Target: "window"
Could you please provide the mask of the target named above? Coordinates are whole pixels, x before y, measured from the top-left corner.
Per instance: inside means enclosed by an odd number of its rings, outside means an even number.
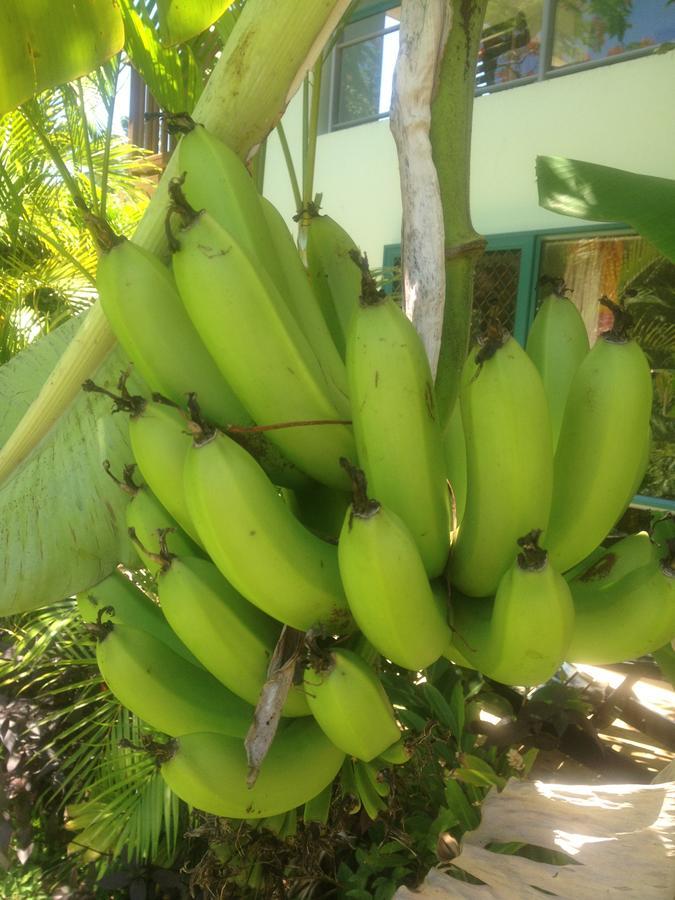
[[[395,7],[386,11],[359,19],[346,25],[336,45],[334,53],[330,120],[334,127],[373,120],[388,115],[391,103],[393,73],[399,45],[400,7]]]
[[[590,228],[580,228],[561,233],[529,233],[488,237],[487,249],[476,269],[475,298],[472,326],[474,338],[480,331],[481,320],[495,316],[524,345],[541,293],[538,287],[541,276],[561,277],[571,292],[570,297],[580,310],[592,342],[612,325],[611,314],[597,301],[604,293],[614,300],[623,296],[633,319],[632,332],[648,358],[653,375],[652,443],[648,470],[636,498],[638,504],[675,511],[675,265],[664,258],[645,239],[618,229],[602,232]],[[385,247],[384,262],[388,268],[401,256],[399,246]]]
[[[489,0],[476,71],[476,89],[479,94],[558,75],[584,68],[650,53],[658,45],[675,39],[675,4],[665,0]],[[349,23],[343,28],[331,56],[329,76],[324,79],[321,131],[329,131],[383,118],[389,114],[393,73],[399,43],[400,5],[362,0]]]
[[[643,50],[671,40],[675,37],[675,5],[668,4],[665,0],[558,0],[556,5],[551,63],[551,68],[560,68],[573,64],[595,62],[631,52]]]

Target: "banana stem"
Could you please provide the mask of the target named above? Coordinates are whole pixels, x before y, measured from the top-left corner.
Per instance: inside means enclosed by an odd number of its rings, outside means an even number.
[[[447,0],[452,6],[452,26],[441,65],[436,96],[433,103],[430,137],[441,192],[445,237],[445,302],[436,383],[436,398],[443,428],[447,423],[458,394],[462,368],[467,354],[470,331],[475,263],[485,248],[485,240],[475,232],[471,220],[469,198],[470,151],[476,64],[487,1]]]

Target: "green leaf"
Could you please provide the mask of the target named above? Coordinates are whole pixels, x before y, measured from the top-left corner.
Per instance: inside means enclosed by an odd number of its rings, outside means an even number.
[[[12,109],[40,91],[66,82],[88,73],[120,50],[124,42],[124,29],[116,0],[88,0],[84,3],[75,3],[71,0],[50,0],[49,4],[26,0],[4,0],[0,5],[0,115]]]
[[[160,39],[165,46],[171,46],[182,43],[203,32],[218,19],[233,2],[233,0],[201,0],[197,2],[193,0],[157,0],[160,34]]]
[[[675,230],[672,223],[675,212],[675,181],[631,172],[567,158],[539,156],[536,165],[540,205],[548,210],[564,215],[595,221],[624,223],[630,225],[669,259],[675,262]]]
[[[97,395],[82,392],[34,452],[10,479],[0,486],[0,543],[4,549],[1,559],[1,614],[6,615],[53,603],[101,580],[119,561],[132,561],[134,553],[124,529],[124,509],[128,500],[105,473],[101,463],[106,458],[131,461],[124,416],[110,416],[110,401]],[[50,373],[81,321],[75,317],[0,368],[0,445],[6,440]],[[98,383],[107,383],[110,388],[127,363],[119,352],[115,352],[96,376]]]
[[[472,806],[459,783],[453,779],[446,781],[445,790],[445,795],[448,809],[458,820],[464,831],[469,831],[474,829],[479,825],[480,817],[478,810]]]

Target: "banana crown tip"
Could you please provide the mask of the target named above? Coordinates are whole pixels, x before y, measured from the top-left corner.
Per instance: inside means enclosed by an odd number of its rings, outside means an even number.
[[[539,571],[545,568],[547,564],[548,556],[547,551],[539,546],[538,542],[542,532],[541,529],[535,529],[517,540],[517,544],[521,548],[521,552],[517,556],[517,561],[519,568],[525,571]]]
[[[340,464],[345,470],[350,477],[352,489],[352,502],[349,521],[351,528],[351,523],[354,517],[361,518],[369,518],[375,515],[380,510],[381,505],[378,501],[368,497],[367,490],[367,479],[364,471],[353,464],[345,457],[340,457]]]

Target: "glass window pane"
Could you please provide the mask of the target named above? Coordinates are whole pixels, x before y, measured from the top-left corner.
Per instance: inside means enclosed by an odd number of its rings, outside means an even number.
[[[624,52],[652,46],[675,39],[675,6],[666,0],[558,0],[555,18],[553,50],[551,64],[552,68],[559,68],[570,64],[604,59]]]
[[[356,120],[375,117],[386,114],[390,107],[393,75],[399,44],[400,7],[394,7],[386,12],[365,18],[347,25],[344,30],[337,49],[337,80],[335,102],[334,124],[344,124]],[[396,29],[386,34],[382,33],[388,29]]]
[[[652,415],[652,444],[649,467],[638,493],[675,500],[675,265],[664,258],[645,240],[636,236],[603,237],[577,239],[548,239],[543,243],[540,273],[563,279],[572,292],[570,296],[581,312],[592,344],[599,334],[612,328],[612,314],[598,303],[599,296],[606,295],[613,300],[626,295],[626,303],[633,317],[632,334],[646,354],[653,372],[654,400]]]
[[[531,0],[525,3],[514,0],[489,0],[480,48],[477,70],[477,87],[481,89],[525,77],[536,76],[538,72],[541,34],[543,0]]]

